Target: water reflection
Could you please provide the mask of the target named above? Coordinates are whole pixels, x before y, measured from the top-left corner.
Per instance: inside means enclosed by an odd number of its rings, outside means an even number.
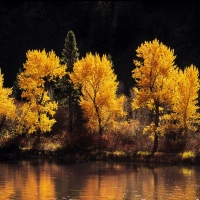
[[[0,162],[0,199],[5,200],[13,199],[18,200],[36,200],[61,199],[104,200],[110,199],[115,200],[128,199],[146,199],[150,200],[161,199],[200,199],[200,169],[196,166],[148,166],[140,164],[128,163],[102,162],[91,162],[79,164],[74,164],[70,165],[65,163],[60,163],[47,160],[21,160],[23,161]]]
[[[0,165],[0,169],[1,173],[0,178],[0,199],[31,199],[50,199],[51,197],[55,197],[55,189],[53,180],[51,175],[52,167],[56,167],[54,166],[50,166],[46,163],[41,164],[37,162],[32,162],[22,161],[20,162],[14,162],[4,163]]]

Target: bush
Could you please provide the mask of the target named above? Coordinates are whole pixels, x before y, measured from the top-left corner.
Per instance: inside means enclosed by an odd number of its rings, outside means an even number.
[[[172,138],[174,139],[170,138],[170,139],[163,136],[160,136],[159,142],[158,151],[169,153],[176,153],[183,152],[185,150],[186,142],[187,142],[185,137],[184,136],[180,136],[177,138]]]
[[[191,151],[185,151],[187,152],[183,152],[182,156],[182,160],[186,160],[195,158],[195,153],[194,153]]]

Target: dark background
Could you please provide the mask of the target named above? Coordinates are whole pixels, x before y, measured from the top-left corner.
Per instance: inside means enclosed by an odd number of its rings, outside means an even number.
[[[134,83],[131,77],[131,72],[134,68],[133,61],[136,55],[135,49],[145,41],[150,41],[156,38],[172,49],[177,56],[175,63],[181,68],[194,64],[200,69],[200,33],[199,29],[200,17],[200,5],[199,1],[152,1],[147,1],[46,1],[0,1],[0,66],[1,70],[4,75],[4,87],[12,87],[19,69],[23,67],[23,65],[26,61],[26,51],[35,49],[40,50],[44,49],[47,51],[54,50],[57,56],[61,57],[61,53],[64,46],[64,41],[69,30],[73,30],[75,34],[81,58],[88,52],[103,54],[111,54],[115,72],[119,80],[123,82],[127,94]]]

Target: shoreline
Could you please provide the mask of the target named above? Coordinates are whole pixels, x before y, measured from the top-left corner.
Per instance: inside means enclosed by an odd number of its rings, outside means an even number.
[[[25,159],[39,158],[42,159],[53,159],[63,161],[67,163],[79,163],[91,161],[116,161],[131,162],[153,164],[189,164],[196,165],[200,164],[200,156],[187,157],[183,157],[183,153],[171,153],[157,152],[156,151],[154,155],[149,154],[143,155],[135,153],[116,152],[102,151],[98,151],[78,152],[68,153],[56,151],[41,151],[37,152],[32,150],[26,150],[13,154],[15,153],[1,153],[0,156],[0,160]]]

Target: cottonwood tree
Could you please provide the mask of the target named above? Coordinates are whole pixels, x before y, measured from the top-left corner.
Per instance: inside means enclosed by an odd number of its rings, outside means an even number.
[[[87,53],[85,58],[83,58],[75,63],[73,71],[70,75],[70,79],[76,87],[81,87],[81,92],[82,94],[80,98],[80,104],[83,110],[84,117],[88,120],[87,121],[86,127],[92,131],[98,132],[101,136],[104,130],[108,130],[110,126],[111,126],[116,122],[125,116],[126,114],[123,109],[123,103],[125,99],[123,95],[118,98],[116,94],[118,85],[117,78],[112,68],[112,64],[104,54],[101,58],[97,52],[94,56],[92,53]]]
[[[200,124],[200,118],[198,102],[198,93],[200,88],[199,73],[198,69],[194,65],[190,65],[190,66],[185,68],[184,71],[180,70],[179,75],[177,81],[176,90],[176,94],[173,99],[174,103],[173,106],[173,110],[179,123],[180,128],[183,129],[183,134],[187,136],[189,130],[194,131],[197,129],[198,124]]]
[[[62,78],[65,74],[66,65],[61,65],[59,57],[57,57],[53,51],[48,52],[47,54],[45,50],[39,51],[41,50],[29,50],[26,54],[27,59],[25,64],[23,66],[23,71],[20,73],[18,78],[19,82],[19,86],[22,91],[22,98],[26,99],[20,110],[19,119],[19,131],[24,131],[24,128],[29,132],[27,133],[32,133],[37,132],[38,134],[46,132],[51,130],[52,125],[55,123],[55,119],[53,117],[57,109],[57,103],[51,100],[49,94],[50,83],[54,81],[58,78]]]
[[[58,100],[59,104],[60,105],[64,107],[68,112],[68,120],[67,118],[69,125],[68,130],[71,134],[74,130],[75,122],[78,121],[77,116],[77,111],[79,107],[78,102],[78,98],[79,100],[80,93],[79,89],[75,89],[72,83],[70,80],[68,73],[70,73],[73,71],[73,67],[74,63],[78,60],[79,56],[79,52],[77,47],[75,34],[71,29],[67,34],[65,41],[64,48],[62,52],[61,63],[67,65],[66,71],[66,75],[61,78],[63,79],[59,79],[57,83],[55,85],[55,99]]]
[[[132,76],[135,80],[136,84],[134,88],[135,96],[132,103],[132,109],[134,110],[141,107],[148,107],[149,110],[152,110],[154,117],[154,122],[149,126],[153,134],[154,140],[154,144],[153,148],[152,153],[156,152],[158,147],[158,136],[159,132],[158,131],[160,115],[160,111],[165,105],[170,106],[172,105],[172,97],[174,93],[174,81],[177,76],[177,72],[176,67],[174,64],[175,57],[174,55],[174,51],[169,48],[162,43],[161,43],[156,39],[149,42],[146,41],[138,47],[136,51],[138,59],[134,60],[134,63],[136,67],[132,72]]]
[[[3,74],[1,74],[1,68],[0,71],[0,132],[3,126],[5,121],[10,119],[10,120],[14,121],[16,117],[16,107],[14,103],[14,98],[11,98],[12,90],[12,88],[4,88],[3,85],[4,81]]]
[[[165,136],[167,150],[171,150],[169,146],[171,142],[176,141],[176,146],[171,146],[173,151],[174,147],[177,150],[183,150],[185,146],[190,133],[195,132],[198,128],[199,123],[200,125],[200,118],[198,102],[198,92],[200,87],[199,80],[199,71],[193,64],[183,70],[179,69],[174,86],[174,93],[172,99],[173,102],[171,107],[160,118],[160,122],[161,126],[159,128],[160,132]]]

